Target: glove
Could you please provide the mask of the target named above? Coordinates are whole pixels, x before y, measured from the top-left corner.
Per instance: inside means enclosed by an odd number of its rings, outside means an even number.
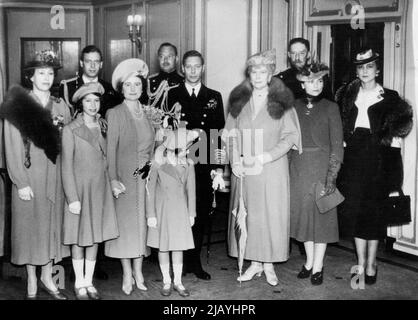
[[[241,163],[237,163],[232,165],[232,171],[233,173],[236,177],[241,178],[245,176],[245,170]]]
[[[222,171],[218,171],[212,170],[210,174],[213,181],[212,182],[212,186],[213,190],[221,189],[221,190],[225,188],[225,182],[223,178],[223,173]]]
[[[257,161],[258,161],[263,165],[272,161],[273,160],[271,154],[269,153],[264,153],[262,154],[261,154],[257,156],[256,157]]]
[[[215,158],[215,163],[218,164],[226,164],[226,151],[221,149],[216,149],[214,150]]]
[[[339,170],[340,170],[341,165],[339,161],[333,156],[335,155],[331,155],[330,157],[328,169],[325,186],[323,191],[321,193],[323,196],[331,194],[336,190],[336,182]]]
[[[112,192],[115,198],[118,198],[119,194],[124,193],[126,191],[126,187],[120,182],[116,180],[112,180],[111,182],[111,186]]]
[[[195,223],[195,217],[189,216],[189,219],[191,227],[193,227],[193,226]]]
[[[25,201],[27,201],[31,200],[34,196],[33,192],[31,188],[31,187],[28,186],[24,188],[18,190],[18,194],[19,198]]]
[[[69,209],[70,213],[72,213],[78,215],[80,214],[81,210],[81,205],[80,201],[76,201],[69,204]]]
[[[146,163],[141,169],[137,168],[133,174],[135,178],[139,175],[141,175],[142,174],[141,178],[144,179],[145,179],[149,176],[148,175],[151,168],[151,161],[147,161]]]
[[[156,228],[157,226],[157,218],[155,217],[151,217],[147,218],[147,226],[151,228]]]

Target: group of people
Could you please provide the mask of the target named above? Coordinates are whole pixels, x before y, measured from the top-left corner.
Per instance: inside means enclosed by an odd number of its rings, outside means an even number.
[[[5,121],[4,131],[7,168],[12,184],[12,263],[26,266],[28,277],[26,299],[36,299],[38,288],[36,265],[42,268],[40,284],[54,299],[68,299],[52,281],[52,265],[71,255],[75,278],[74,291],[77,299],[101,299],[92,279],[100,245],[104,243],[104,255],[121,260],[123,274],[122,291],[129,296],[135,288],[148,291],[142,271],[143,260],[153,248],[158,251],[158,261],[163,278],[162,295],[169,296],[174,289],[182,298],[191,295],[182,283],[182,273],[193,273],[201,280],[210,280],[211,276],[202,268],[200,253],[217,183],[221,184],[225,161],[232,167],[230,209],[228,233],[228,254],[251,261],[249,268],[238,277],[238,281],[248,281],[264,272],[268,283],[274,287],[279,283],[273,263],[289,260],[289,237],[304,243],[306,261],[298,275],[299,279],[310,278],[314,286],[323,283],[324,260],[327,244],[339,240],[339,225],[348,224],[355,240],[359,267],[356,272],[365,275],[366,283],[373,284],[377,278],[376,249],[386,227],[378,203],[402,187],[401,139],[410,132],[413,113],[396,92],[384,88],[375,81],[380,69],[380,56],[370,48],[359,53],[354,60],[358,78],[338,90],[335,103],[329,86],[328,67],[312,59],[308,40],[297,38],[290,41],[288,49],[290,69],[275,76],[276,58],[273,50],[250,56],[246,65],[246,79],[231,92],[226,120],[221,94],[201,83],[206,61],[197,50],[185,52],[181,62],[182,77],[177,71],[178,53],[174,45],[164,42],[157,51],[161,72],[148,77],[148,66],[141,59],[129,59],[121,62],[114,70],[111,84],[97,78],[103,63],[101,51],[95,45],[84,48],[80,58],[81,76],[61,82],[59,99],[49,93],[60,64],[44,51],[25,67],[28,90],[16,85],[10,89],[0,109],[0,115]],[[337,213],[336,206],[322,214],[316,204],[317,189],[324,196],[333,194],[338,187],[345,198]],[[247,213],[245,251],[236,240],[237,210],[243,203]],[[165,116],[157,127],[149,111],[150,103]],[[191,150],[202,141],[192,161]],[[213,139],[213,130],[224,131]]]

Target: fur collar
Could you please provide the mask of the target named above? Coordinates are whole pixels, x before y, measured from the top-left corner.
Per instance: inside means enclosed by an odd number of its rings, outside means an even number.
[[[292,93],[279,78],[273,77],[269,86],[267,109],[270,116],[274,119],[280,119],[283,115],[285,111],[293,107],[294,98]],[[229,102],[229,111],[233,118],[237,118],[246,104],[247,104],[251,97],[252,93],[252,87],[248,79],[247,79],[231,91]]]
[[[5,119],[18,129],[21,134],[24,141],[29,140],[37,147],[44,150],[46,156],[54,163],[60,151],[60,134],[58,128],[53,123],[52,116],[50,110],[43,108],[22,86],[14,85],[8,92],[0,108],[0,117]]]

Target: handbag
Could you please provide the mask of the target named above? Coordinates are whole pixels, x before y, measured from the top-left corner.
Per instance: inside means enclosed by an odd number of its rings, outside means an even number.
[[[336,207],[345,200],[344,196],[340,193],[338,189],[337,189],[332,193],[328,195],[321,195],[321,193],[324,189],[324,185],[320,182],[319,181],[316,185],[315,190],[315,201],[320,213],[325,213]]]
[[[381,207],[381,211],[385,221],[386,225],[400,225],[407,224],[411,222],[411,213],[410,200],[410,196],[405,196],[401,188],[398,192],[399,192],[399,196],[391,197],[388,196],[382,203]]]

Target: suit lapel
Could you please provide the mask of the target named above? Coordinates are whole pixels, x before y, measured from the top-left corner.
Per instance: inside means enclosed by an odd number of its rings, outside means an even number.
[[[75,129],[74,130],[74,134],[78,136],[80,138],[86,141],[93,147],[97,150],[100,151],[104,150],[97,138],[93,135],[90,129],[83,123],[82,125]]]

